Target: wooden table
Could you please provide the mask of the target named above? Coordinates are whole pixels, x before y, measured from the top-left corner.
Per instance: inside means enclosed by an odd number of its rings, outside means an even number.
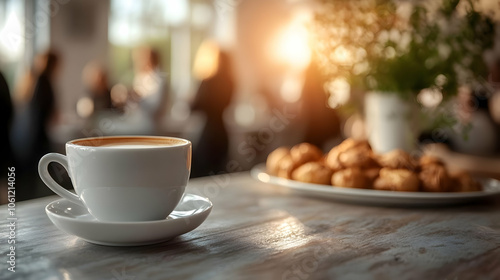
[[[418,208],[408,209],[365,206],[339,203],[296,195],[278,186],[266,185],[253,180],[247,172],[234,174],[201,178],[190,181],[188,192],[203,194],[213,201],[214,209],[204,224],[195,230],[165,243],[140,247],[110,247],[94,245],[59,231],[47,218],[43,208],[56,196],[17,203],[17,230],[16,273],[8,272],[6,263],[8,250],[6,242],[7,223],[6,206],[1,207],[2,230],[0,279],[110,279],[121,280],[144,279],[379,279],[500,279],[500,200],[474,205],[427,209]]]

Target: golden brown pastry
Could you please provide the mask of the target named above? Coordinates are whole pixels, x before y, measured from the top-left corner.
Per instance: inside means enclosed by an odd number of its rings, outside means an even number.
[[[378,156],[378,163],[383,167],[394,169],[401,169],[416,170],[416,164],[413,158],[406,152],[400,149],[396,149],[385,154]]]
[[[322,184],[328,185],[330,184],[333,171],[320,162],[309,162],[300,166],[293,171],[291,176],[293,180],[309,183]]]
[[[430,192],[446,192],[452,190],[452,181],[446,170],[447,169],[443,166],[435,164],[428,165],[422,166],[421,170],[418,176],[421,182],[421,186],[423,191]]]
[[[331,169],[335,171],[341,170],[343,167],[339,160],[339,154],[340,154],[338,150],[334,150],[335,148],[328,153],[326,158],[325,160],[325,164]]]
[[[286,155],[289,155],[290,151],[288,148],[284,147],[280,147],[275,150],[268,155],[266,162],[266,166],[267,172],[271,175],[278,175],[279,167],[279,161],[283,159]]]
[[[291,175],[293,171],[298,165],[293,161],[292,156],[288,154],[283,157],[278,163],[278,167],[277,176],[280,177],[284,178],[291,179]]]
[[[340,153],[338,157],[338,161],[342,167],[357,167],[361,168],[368,167],[373,165],[373,161],[370,155],[371,151],[364,147],[355,147]]]
[[[453,182],[452,190],[458,192],[466,192],[481,191],[482,189],[482,185],[477,181],[472,178],[468,172],[460,172],[456,174],[453,174],[452,178]]]
[[[323,155],[321,150],[317,147],[311,144],[307,143],[303,143],[296,145],[290,150],[290,154],[293,160],[297,166],[299,166],[305,163],[313,161],[317,161],[320,160]]]
[[[444,166],[444,163],[438,158],[434,156],[427,155],[423,155],[419,160],[419,164],[422,168],[422,166],[430,165],[434,164]]]
[[[415,192],[419,190],[419,180],[417,174],[409,170],[405,169],[396,169],[382,168],[380,171],[379,176],[373,184],[373,188],[377,190],[403,191]]]
[[[326,157],[325,161],[326,165],[332,169],[332,170],[337,171],[346,167],[367,167],[375,162],[371,158],[372,154],[371,149],[367,141],[354,140],[350,138],[345,140],[340,144],[330,150]]]
[[[319,162],[326,166],[326,155],[323,155],[320,160],[317,161]]]
[[[332,148],[327,155],[325,161],[326,165],[335,171],[339,170],[343,168],[342,164],[339,161],[339,156],[341,152],[348,150],[348,149],[353,147],[356,145],[356,141],[352,139],[348,138],[338,145]]]
[[[339,151],[340,152],[345,151],[352,148],[363,145],[367,143],[366,141],[361,141],[350,138],[348,138],[332,149],[332,150],[335,149]]]
[[[364,175],[360,168],[348,168],[336,172],[332,175],[331,180],[333,186],[336,186],[350,188],[368,188],[370,184],[369,184],[368,180]]]
[[[367,179],[371,187],[372,186],[373,186],[374,181],[379,177],[379,175],[381,168],[377,167],[373,167],[371,168],[363,169],[362,171]]]

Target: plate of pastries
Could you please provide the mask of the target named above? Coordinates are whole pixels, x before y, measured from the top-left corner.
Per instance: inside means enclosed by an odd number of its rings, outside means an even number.
[[[367,141],[348,138],[325,154],[317,147],[308,143],[301,143],[290,148],[281,146],[269,154],[265,164],[258,165],[253,168],[251,173],[253,177],[260,181],[283,186],[303,194],[359,203],[401,205],[440,205],[466,203],[500,194],[500,181],[488,178],[475,178],[465,171],[450,173],[444,162],[435,156],[425,155],[417,158],[402,150],[397,149],[384,154],[378,154],[373,151]]]

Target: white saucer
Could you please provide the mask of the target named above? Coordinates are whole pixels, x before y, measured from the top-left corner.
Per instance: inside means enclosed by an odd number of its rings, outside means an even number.
[[[97,220],[89,214],[88,210],[84,207],[73,203],[65,199],[60,199],[50,203],[46,207],[46,213],[55,226],[66,233],[77,236],[89,242],[101,245],[116,246],[134,246],[145,245],[163,242],[193,230],[203,223],[211,211],[212,207],[211,201],[207,198],[192,194],[185,194],[182,199],[172,213],[164,220],[138,222],[102,222]]]

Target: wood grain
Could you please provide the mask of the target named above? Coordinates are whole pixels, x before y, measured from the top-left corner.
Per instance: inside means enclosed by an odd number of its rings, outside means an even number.
[[[0,279],[244,279],[477,279],[500,279],[500,200],[492,200],[473,205],[457,206],[450,208],[390,208],[337,203],[327,200],[303,197],[277,186],[268,185],[254,181],[246,172],[195,179],[191,181],[187,191],[209,197],[215,203],[212,213],[198,229],[165,243],[139,247],[110,247],[94,245],[63,233],[51,224],[44,211],[45,205],[58,198],[56,196],[17,203],[17,269],[14,274],[7,270],[7,221],[6,206],[0,207],[2,223]]]

